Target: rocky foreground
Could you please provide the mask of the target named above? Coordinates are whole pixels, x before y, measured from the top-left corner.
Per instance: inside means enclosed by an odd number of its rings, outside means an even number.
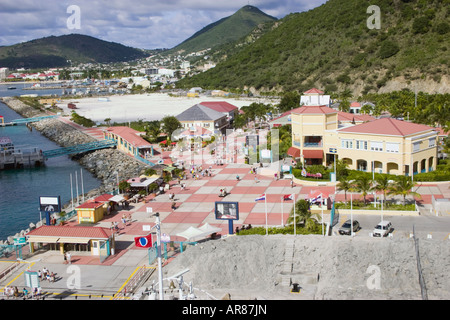
[[[190,246],[163,269],[164,278],[172,276],[184,270],[190,270],[182,276],[186,284],[192,284],[199,299],[211,299],[202,292],[206,292],[218,299],[230,295],[231,299],[286,300],[296,299],[326,300],[422,300],[422,289],[419,283],[416,249],[413,239],[391,238],[374,238],[309,235],[303,236],[281,235],[253,236],[236,236],[199,243],[195,246]],[[430,300],[445,300],[450,298],[450,277],[448,272],[450,265],[450,247],[447,240],[421,239],[418,244],[422,272],[425,285],[423,289]],[[300,288],[300,293],[291,293],[292,283],[297,283]]]

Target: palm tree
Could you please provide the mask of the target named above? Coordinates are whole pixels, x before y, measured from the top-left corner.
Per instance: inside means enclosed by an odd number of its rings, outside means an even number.
[[[407,195],[411,195],[420,197],[420,194],[416,192],[412,191],[412,190],[416,184],[416,183],[412,181],[409,177],[405,176],[397,176],[393,185],[390,189],[389,194],[398,195],[402,195],[403,197],[403,205],[407,204],[406,203],[406,197]]]
[[[387,175],[380,174],[375,177],[376,186],[375,184],[374,189],[377,191],[382,191],[383,193],[383,200],[385,203],[386,199],[386,194],[389,189],[390,189],[391,185],[390,180],[388,175]]]
[[[364,204],[366,204],[366,197],[368,193],[372,190],[372,182],[371,178],[367,175],[363,174],[364,175],[360,175],[355,181],[355,185],[354,186],[356,191],[360,192],[363,195],[364,199]]]
[[[348,191],[352,190],[353,186],[352,180],[350,180],[348,176],[341,176],[341,177],[337,186],[338,189],[345,192],[345,201],[347,201],[347,191]]]
[[[311,204],[307,201],[302,199],[303,200],[298,200],[295,204],[295,219],[296,225],[299,225],[303,223],[308,230],[312,230],[315,226],[315,222],[313,218],[316,215],[313,215],[309,209]],[[290,214],[290,215],[287,221],[289,223],[293,223],[294,221],[294,208],[292,208]]]

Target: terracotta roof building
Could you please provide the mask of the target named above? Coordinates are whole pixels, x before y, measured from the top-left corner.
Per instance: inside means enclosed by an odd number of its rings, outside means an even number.
[[[344,160],[350,168],[355,170],[407,175],[436,170],[437,158],[437,132],[429,126],[388,118],[375,119],[367,115],[339,112],[325,106],[304,106],[291,111],[292,135],[292,145],[287,154],[302,159],[306,165],[313,164],[331,165],[335,158]]]
[[[35,245],[47,245],[50,250],[59,250],[62,254],[67,251],[90,251],[92,255],[100,255],[107,256],[111,254],[111,250],[110,249],[114,247],[114,236],[113,231],[108,228],[87,226],[49,226],[45,225],[31,231],[25,235],[29,244],[31,253],[35,251]]]

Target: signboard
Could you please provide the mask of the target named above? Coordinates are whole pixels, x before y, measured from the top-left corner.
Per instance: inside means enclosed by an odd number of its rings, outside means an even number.
[[[20,238],[16,238],[12,239],[14,240],[14,245],[21,245],[26,244],[26,238],[24,237],[18,237]]]
[[[153,212],[152,207],[147,207],[146,210],[147,213],[152,213]]]
[[[61,203],[60,196],[40,196],[39,199],[40,207],[40,211],[45,212],[61,212]]]
[[[216,219],[221,220],[238,220],[239,218],[239,209],[238,202],[222,202],[219,201],[215,202],[215,213]]]
[[[24,272],[25,283],[25,287],[26,286],[30,288],[36,288],[40,287],[38,273],[34,271],[28,271],[28,270]]]
[[[329,153],[336,154],[337,152],[337,148],[329,148]]]

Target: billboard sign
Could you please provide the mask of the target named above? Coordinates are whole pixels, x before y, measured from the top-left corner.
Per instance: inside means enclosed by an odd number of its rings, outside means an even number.
[[[238,202],[224,202],[219,201],[215,202],[215,213],[216,219],[221,220],[238,220],[239,218],[239,209]]]
[[[60,196],[40,196],[39,199],[40,207],[40,211],[45,212],[61,212],[61,203]]]

